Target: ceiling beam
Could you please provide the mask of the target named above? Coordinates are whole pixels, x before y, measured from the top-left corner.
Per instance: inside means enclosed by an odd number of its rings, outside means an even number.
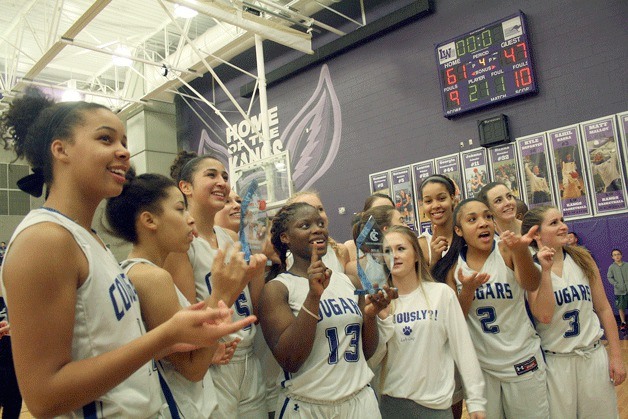
[[[93,4],[74,22],[62,36],[61,38],[72,39],[80,33],[104,8],[110,4],[112,0],[95,0]],[[32,80],[64,49],[67,44],[60,39],[51,46],[23,77],[23,79]],[[14,86],[12,90],[21,91],[26,87],[26,83],[20,81]]]
[[[265,39],[271,40],[287,47],[309,54],[313,53],[311,45],[311,35],[265,19],[232,7],[226,7],[216,3],[202,3],[196,0],[165,0],[171,3],[177,3],[185,6],[218,20],[241,28],[251,33],[259,35]]]

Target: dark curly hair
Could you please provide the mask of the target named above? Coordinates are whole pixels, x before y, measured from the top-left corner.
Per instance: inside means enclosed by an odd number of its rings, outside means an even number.
[[[54,139],[62,139],[73,142],[73,129],[83,122],[84,112],[96,109],[109,109],[103,105],[81,101],[56,103],[39,90],[30,86],[25,91],[23,96],[12,101],[10,107],[0,118],[0,131],[6,148],[12,147],[18,159],[25,158],[34,169],[41,170],[44,177],[44,182],[49,186],[52,181],[52,155],[50,147]]]
[[[177,187],[174,181],[165,176],[158,174],[143,174],[136,177],[134,169],[127,172],[127,180],[120,195],[107,200],[105,212],[107,221],[113,234],[134,244],[137,244],[138,239],[136,227],[136,218],[144,211],[149,211],[156,214],[160,214],[162,210],[160,204],[167,196],[167,189],[173,187]]]

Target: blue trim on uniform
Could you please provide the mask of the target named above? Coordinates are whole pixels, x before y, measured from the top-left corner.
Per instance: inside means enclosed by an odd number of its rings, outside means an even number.
[[[467,256],[468,246],[465,242],[459,254],[465,263],[467,263],[466,256]],[[496,247],[497,242],[494,238],[493,243],[493,244],[490,254],[489,252],[489,256],[494,251]]]
[[[94,401],[82,407],[83,418],[88,419],[98,419],[96,405],[96,401]]]
[[[285,400],[279,415],[278,419],[282,419],[288,405],[290,400],[291,399],[287,397]]]
[[[173,395],[166,382],[158,368],[157,370],[161,387],[163,393],[169,408],[171,415],[172,419],[181,419],[177,405]]]

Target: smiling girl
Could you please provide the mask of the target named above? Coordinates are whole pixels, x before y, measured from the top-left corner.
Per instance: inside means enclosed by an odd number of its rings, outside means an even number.
[[[551,275],[548,279],[548,285],[528,294],[531,307],[538,306],[535,316],[539,321],[536,326],[545,354],[547,366],[548,393],[551,417],[582,417],[613,418],[618,417],[616,393],[613,387],[622,384],[626,377],[614,315],[606,296],[597,266],[588,251],[578,246],[566,246],[568,229],[559,210],[550,206],[541,206],[530,210],[523,219],[522,232],[535,231],[533,247],[547,246],[553,250],[553,257],[550,262]],[[604,334],[608,342],[608,354],[600,340]]]
[[[215,223],[215,215],[223,209],[230,192],[229,178],[224,165],[214,157],[182,151],[171,167],[171,175],[178,183],[179,188],[186,197],[190,213],[194,219],[198,234],[193,240],[187,253],[170,253],[163,266],[171,275],[177,287],[190,302],[205,301],[212,306],[221,300],[233,310],[233,321],[236,322],[253,314],[257,303],[257,297],[263,285],[263,274],[266,258],[259,254],[252,255],[246,275],[234,280],[225,279],[213,272],[213,261],[235,244],[229,234]],[[211,372],[218,396],[218,406],[214,414],[217,418],[267,418],[264,399],[265,393],[259,361],[253,352],[253,342],[257,327],[253,324],[230,336],[231,340],[240,339],[232,361],[226,365],[211,365]],[[227,259],[241,256],[241,252],[235,256],[227,254]],[[239,249],[239,243],[234,248]]]
[[[295,203],[282,208],[275,217],[271,231],[273,244],[285,269],[288,249],[292,254],[294,262],[288,271],[281,273],[264,287],[260,304],[260,319],[266,342],[284,371],[284,376],[280,380],[282,391],[277,407],[279,418],[310,418],[314,417],[375,418],[380,416],[375,394],[368,384],[373,376],[366,362],[378,345],[376,316],[388,303],[393,295],[391,290],[367,297],[366,302],[353,293],[361,285],[340,272],[329,269],[321,259],[327,250],[328,234],[325,221],[317,208],[305,203]]]
[[[3,292],[8,308],[17,377],[25,402],[35,417],[158,417],[169,413],[161,395],[158,378],[152,362],[175,351],[213,345],[219,337],[234,330],[228,325],[208,325],[229,313],[225,310],[202,310],[200,305],[181,311],[148,333],[144,330],[136,291],[105,244],[91,227],[95,211],[102,200],[121,194],[130,159],[124,125],[114,113],[100,105],[84,102],[55,103],[36,90],[29,90],[24,97],[14,100],[2,119],[3,138],[10,139],[18,158],[25,156],[35,173],[19,181],[20,188],[39,197],[45,184],[47,197],[43,207],[31,211],[18,226],[10,242],[1,272]]]
[[[517,234],[521,234],[521,221],[516,218],[517,210],[517,202],[511,190],[503,182],[491,182],[482,188],[477,198],[486,204],[493,214],[496,228],[498,233],[508,230]]]

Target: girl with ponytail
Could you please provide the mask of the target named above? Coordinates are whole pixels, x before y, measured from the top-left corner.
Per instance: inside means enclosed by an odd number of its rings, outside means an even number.
[[[547,364],[548,397],[551,417],[587,417],[610,418],[618,417],[618,407],[614,386],[620,385],[626,378],[614,315],[606,296],[597,266],[587,250],[579,246],[567,246],[568,229],[559,210],[551,206],[540,206],[528,211],[523,219],[522,230],[524,234],[534,232],[532,246],[536,248],[550,248],[552,256],[549,261],[549,275],[545,275],[538,290],[529,292],[528,299],[537,319],[536,330],[540,336]],[[600,340],[604,334],[608,343],[608,354]]]

